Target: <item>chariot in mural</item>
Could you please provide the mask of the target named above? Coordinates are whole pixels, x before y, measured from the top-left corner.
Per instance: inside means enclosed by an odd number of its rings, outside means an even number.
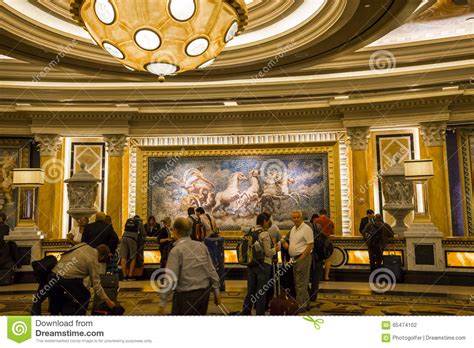
[[[169,215],[173,217],[185,213],[189,207],[202,206],[217,219],[218,223],[229,228],[254,223],[255,216],[264,211],[272,213],[275,220],[290,224],[289,213],[294,209],[302,209],[312,212],[327,206],[328,198],[327,160],[326,154],[282,155],[277,158],[266,156],[238,156],[233,158],[217,157],[182,158],[170,172],[154,181],[148,188],[148,213],[160,217]],[[161,170],[166,162],[167,158],[150,158],[148,176],[157,178],[155,174]]]

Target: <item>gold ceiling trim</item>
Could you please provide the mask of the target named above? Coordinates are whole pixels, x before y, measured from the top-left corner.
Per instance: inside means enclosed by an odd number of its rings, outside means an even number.
[[[85,27],[84,23],[80,14],[81,10],[81,8],[85,0],[71,0],[70,5],[70,11],[74,20],[82,27]]]
[[[242,32],[248,24],[248,13],[246,5],[244,0],[222,0],[229,4],[236,12],[238,16],[239,20],[239,31]],[[70,11],[74,20],[83,27],[85,27],[81,14],[81,8],[85,0],[71,0],[70,5]]]

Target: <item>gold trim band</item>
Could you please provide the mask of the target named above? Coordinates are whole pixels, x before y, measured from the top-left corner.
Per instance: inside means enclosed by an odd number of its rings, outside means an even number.
[[[246,6],[244,0],[223,0],[232,7],[233,7],[236,12],[239,19],[239,34],[244,30],[248,23],[248,11]],[[80,25],[84,28],[84,23],[81,16],[80,11],[81,13],[81,8],[85,0],[70,0],[70,11],[74,20]]]

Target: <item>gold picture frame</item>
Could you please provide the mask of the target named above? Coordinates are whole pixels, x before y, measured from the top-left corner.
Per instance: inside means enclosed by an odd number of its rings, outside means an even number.
[[[463,206],[465,237],[472,237],[474,234],[474,201],[472,198],[474,193],[472,172],[473,165],[472,160],[473,155],[471,152],[471,139],[474,138],[474,129],[463,129],[459,132],[458,139],[458,147],[462,150],[458,152],[460,167],[461,186],[464,199]]]
[[[153,157],[198,157],[205,156],[209,157],[216,156],[242,156],[306,154],[327,154],[328,166],[329,200],[329,207],[336,225],[336,235],[342,235],[342,215],[341,202],[339,144],[336,140],[331,142],[305,143],[254,144],[252,145],[232,145],[174,146],[170,147],[152,146],[138,146],[136,152],[137,164],[136,213],[141,216],[146,216],[148,209],[148,202],[147,198],[148,188],[148,169],[149,159]],[[235,236],[241,231],[225,231],[223,235]]]

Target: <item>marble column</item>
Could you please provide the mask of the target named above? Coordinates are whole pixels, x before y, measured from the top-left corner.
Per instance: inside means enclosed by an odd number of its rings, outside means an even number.
[[[368,143],[370,135],[370,127],[355,127],[353,128],[347,128],[347,139],[351,149],[350,154],[351,164],[352,180],[351,189],[352,193],[353,221],[353,235],[359,235],[359,224],[362,217],[366,216],[366,210],[370,208],[369,180],[368,165]]]
[[[122,134],[115,134],[113,135],[104,135],[104,140],[107,146],[108,158],[107,200],[106,204],[107,208],[107,214],[111,216],[115,231],[120,235],[122,234],[123,217],[122,202],[122,192],[123,170],[123,155],[128,142],[127,136]]]
[[[40,156],[40,165],[45,173],[45,182],[43,186],[39,188],[38,193],[37,220],[39,229],[49,238],[61,238],[59,236],[54,235],[54,224],[59,222],[55,222],[54,219],[56,192],[57,183],[61,181],[62,163],[55,157],[61,146],[62,142],[61,136],[54,134],[39,134],[35,136],[35,142],[37,143]]]
[[[434,173],[434,177],[428,180],[427,186],[428,188],[427,198],[428,202],[428,211],[435,226],[446,236],[451,236],[450,220],[449,186],[447,178],[446,137],[446,123],[442,122],[432,122],[428,123],[421,123],[420,127],[420,131],[426,151],[426,157],[433,160]]]

